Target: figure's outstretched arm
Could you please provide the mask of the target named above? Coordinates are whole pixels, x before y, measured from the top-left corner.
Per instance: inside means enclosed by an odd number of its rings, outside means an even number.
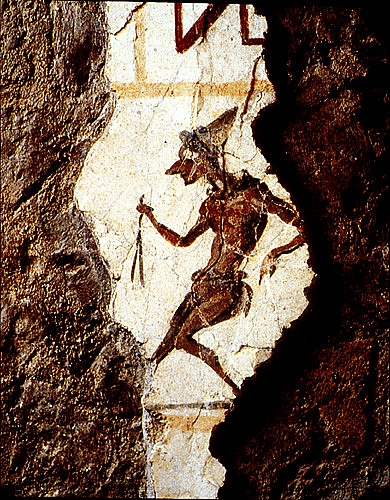
[[[281,255],[293,251],[307,241],[304,234],[304,227],[303,222],[300,218],[298,213],[294,207],[289,203],[281,199],[276,197],[268,190],[265,199],[266,207],[268,212],[278,215],[280,219],[287,223],[295,226],[299,233],[288,243],[272,250],[267,254],[262,263],[260,271],[260,282],[266,274],[272,275],[276,268],[276,259]]]
[[[265,257],[261,265],[259,284],[266,274],[272,275],[276,269],[276,259],[281,255],[293,251],[304,243],[305,243],[304,235],[300,234],[295,237],[287,244],[276,248],[270,251]]]
[[[157,221],[153,213],[153,208],[143,203],[138,203],[137,209],[139,212],[145,214],[162,237],[174,246],[186,247],[190,245],[202,234],[209,228],[205,217],[201,215],[196,223],[184,237],[180,235],[171,229]]]

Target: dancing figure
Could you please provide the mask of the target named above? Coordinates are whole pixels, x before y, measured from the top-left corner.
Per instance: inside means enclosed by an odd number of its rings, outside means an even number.
[[[265,274],[274,273],[277,257],[283,253],[290,252],[305,242],[302,223],[296,210],[292,205],[273,195],[267,185],[244,170],[237,174],[227,172],[224,167],[223,150],[228,134],[237,112],[236,108],[227,111],[206,127],[200,127],[191,132],[186,131],[180,132],[181,146],[178,154],[179,158],[165,173],[170,175],[179,174],[186,185],[192,184],[204,176],[212,188],[200,207],[198,220],[185,236],[181,236],[156,220],[152,207],[140,202],[136,208],[141,214],[145,214],[161,236],[174,246],[187,247],[209,229],[215,233],[211,248],[211,256],[206,266],[192,275],[192,287],[172,317],[169,329],[161,343],[151,358],[158,364],[174,349],[182,349],[188,353],[199,358],[215,371],[233,390],[237,396],[239,389],[222,367],[216,354],[209,348],[199,343],[193,338],[194,334],[202,329],[229,319],[242,312],[247,315],[251,305],[252,289],[244,280],[247,275],[241,268],[246,258],[254,249],[266,226],[269,213],[278,215],[284,222],[298,227],[298,235],[289,243],[274,249],[263,260],[260,271],[260,281]]]

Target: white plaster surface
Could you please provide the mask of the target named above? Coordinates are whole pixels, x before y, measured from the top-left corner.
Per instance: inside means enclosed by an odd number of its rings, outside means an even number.
[[[171,317],[191,287],[191,274],[206,265],[213,236],[211,229],[188,248],[176,248],[165,242],[145,217],[142,224],[145,288],[137,278],[133,284],[130,277],[135,250],[139,216],[136,206],[140,197],[153,208],[156,219],[181,234],[185,234],[196,221],[200,205],[207,195],[207,185],[202,180],[186,188],[179,176],[168,176],[163,173],[176,159],[180,145],[179,132],[209,123],[227,109],[239,106],[237,118],[225,148],[226,169],[235,173],[245,168],[252,175],[266,182],[274,194],[289,201],[289,195],[274,176],[266,174],[267,163],[253,142],[251,123],[261,108],[273,101],[272,87],[266,76],[260,45],[244,46],[241,41],[238,5],[230,5],[202,39],[182,55],[175,50],[173,3],[108,2],[111,50],[106,72],[117,94],[116,111],[104,135],[91,150],[76,189],[77,202],[88,218],[97,238],[113,280],[111,311],[113,318],[128,328],[142,344],[146,358],[150,357],[166,333]],[[224,478],[224,468],[209,454],[208,445],[213,426],[223,419],[233,395],[232,390],[206,364],[184,352],[174,350],[156,369],[152,365],[144,399],[145,435],[149,452],[149,496],[176,498],[215,498]],[[254,294],[248,317],[241,315],[199,332],[194,338],[215,351],[227,373],[239,385],[254,373],[254,367],[268,357],[283,328],[300,316],[307,305],[304,290],[314,277],[307,263],[309,251],[305,245],[279,258],[276,272],[258,284],[260,265],[266,254],[275,247],[287,243],[297,234],[295,229],[272,215],[256,249],[243,265]],[[183,23],[185,33],[204,9],[206,4],[183,4]],[[266,28],[266,21],[250,11],[250,35],[259,37]],[[157,432],[153,431],[159,418],[163,423]]]

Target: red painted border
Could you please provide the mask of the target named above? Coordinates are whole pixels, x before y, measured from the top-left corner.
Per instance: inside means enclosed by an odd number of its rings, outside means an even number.
[[[248,6],[244,4],[240,4],[240,21],[241,29],[242,45],[258,45],[262,44],[265,40],[265,38],[256,37],[254,38],[250,38],[249,35],[248,11]]]
[[[215,22],[229,4],[218,4],[220,5],[209,4],[205,10],[185,35],[183,37],[182,8],[182,3],[175,3],[175,34],[176,48],[179,53],[183,53],[184,52],[194,45],[195,42],[201,37],[206,35],[207,31]]]
[[[175,35],[176,49],[179,53],[183,53],[193,46],[198,39],[205,36],[208,29],[212,26],[229,4],[209,4],[201,15],[184,36],[183,33],[182,10],[182,3],[175,3],[174,7],[175,13]],[[261,37],[250,38],[249,34],[248,11],[248,6],[245,4],[240,4],[240,23],[242,43],[244,45],[260,45],[264,42],[265,38]]]

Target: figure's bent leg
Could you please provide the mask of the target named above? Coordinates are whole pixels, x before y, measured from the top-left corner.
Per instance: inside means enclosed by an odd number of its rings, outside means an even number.
[[[217,373],[220,378],[232,388],[234,394],[238,396],[239,388],[225,372],[221,365],[217,356],[212,350],[201,344],[197,343],[194,339],[183,336],[178,339],[176,343],[176,348],[185,350],[188,353],[200,359],[204,362]]]
[[[191,293],[188,293],[185,298],[176,311],[170,322],[170,327],[166,335],[159,346],[154,353],[151,358],[152,361],[156,361],[157,365],[175,348],[175,344],[176,338],[182,326],[185,322],[191,312],[193,308],[191,297]]]
[[[196,342],[192,337],[196,332],[210,325],[218,322],[217,317],[231,305],[231,295],[226,290],[214,296],[213,300],[202,304],[194,309],[189,315],[177,335],[175,345],[176,349],[183,349],[188,353],[200,359],[216,372],[219,377],[223,380],[232,388],[235,395],[239,394],[239,388],[224,371],[217,356],[212,350],[205,346]]]

